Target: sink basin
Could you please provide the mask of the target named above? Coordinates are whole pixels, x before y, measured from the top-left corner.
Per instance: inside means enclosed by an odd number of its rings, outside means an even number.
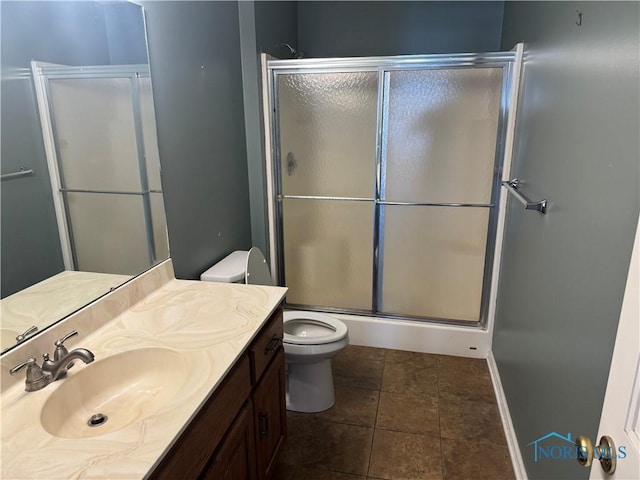
[[[44,429],[52,435],[61,438],[80,438],[93,437],[116,431],[145,418],[162,408],[181,388],[188,373],[187,362],[181,354],[171,349],[159,348],[144,348],[125,352],[91,363],[87,367],[66,379],[60,380],[61,384],[46,401],[41,412],[41,423]]]

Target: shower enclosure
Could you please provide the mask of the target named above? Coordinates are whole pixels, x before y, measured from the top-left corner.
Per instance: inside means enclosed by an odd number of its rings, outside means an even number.
[[[45,143],[65,269],[107,273],[135,275],[168,256],[168,244],[161,184],[154,109],[148,65],[65,66],[32,61],[32,67]]]
[[[514,52],[499,53],[298,60],[271,60],[267,62],[273,167],[273,194],[275,202],[275,259],[279,283],[288,285],[287,303],[294,308],[479,326],[486,323],[496,234],[498,204]]]

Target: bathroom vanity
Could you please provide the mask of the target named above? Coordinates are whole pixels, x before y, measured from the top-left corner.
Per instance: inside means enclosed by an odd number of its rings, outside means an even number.
[[[127,478],[168,478],[265,479],[271,475],[275,458],[286,434],[284,359],[282,344],[282,313],[280,306],[287,288],[175,280],[170,259],[110,293],[2,356],[2,450],[0,478]],[[24,374],[10,377],[7,370],[31,357],[40,360],[42,353],[52,353],[54,341],[75,329],[79,334],[66,342],[69,351],[82,346],[95,354],[94,363],[77,362],[66,377],[34,392],[24,392]],[[99,412],[109,419],[97,427],[88,426],[88,418]]]
[[[192,421],[151,476],[152,479],[201,478],[221,480],[230,479],[252,480],[269,478],[273,470],[276,456],[286,436],[286,416],[282,310],[278,309],[271,317],[248,349],[235,364],[232,370]]]

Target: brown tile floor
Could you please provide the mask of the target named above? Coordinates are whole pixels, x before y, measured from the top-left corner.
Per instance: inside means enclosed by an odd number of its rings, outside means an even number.
[[[289,438],[279,458],[274,480],[339,480],[362,479],[414,480],[437,479],[441,480],[514,479],[513,472],[486,362],[482,360],[354,346],[350,346],[333,360],[333,368],[337,403],[327,411],[316,414],[288,413]]]

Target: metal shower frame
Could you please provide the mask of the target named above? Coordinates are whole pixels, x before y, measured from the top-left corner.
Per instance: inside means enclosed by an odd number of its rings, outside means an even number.
[[[121,194],[141,196],[142,200],[149,265],[155,265],[157,261],[154,238],[150,198],[150,193],[162,193],[162,190],[151,190],[148,183],[145,154],[138,78],[150,78],[149,66],[145,64],[82,66],[66,66],[33,61],[31,66],[37,92],[42,94],[43,104],[39,106],[42,114],[46,115],[48,128],[42,128],[46,143],[50,146],[47,150],[49,165],[55,172],[51,177],[54,201],[58,206],[56,212],[58,216],[58,225],[66,268],[75,270],[78,264],[72,225],[71,225],[66,193]],[[131,100],[138,169],[140,177],[140,191],[124,191],[73,189],[66,188],[63,172],[60,163],[61,154],[56,140],[56,124],[52,114],[53,110],[52,98],[50,90],[50,79],[106,79],[117,78],[127,79],[129,83]]]
[[[485,328],[487,324],[495,253],[499,202],[507,132],[507,119],[509,115],[516,55],[516,51],[502,52],[420,55],[381,57],[273,60],[266,61],[268,95],[269,119],[271,127],[271,152],[273,168],[272,187],[273,194],[269,201],[273,203],[275,216],[275,257],[278,265],[274,269],[279,284],[285,284],[283,240],[283,200],[289,198],[319,200],[364,201],[374,203],[372,308],[368,310],[339,308],[311,305],[286,304],[296,309],[344,314],[354,314],[391,319],[416,321],[463,326],[469,328]],[[383,116],[388,100],[388,72],[406,70],[443,69],[441,68],[502,68],[502,80],[491,196],[489,204],[418,202],[392,202],[384,200],[384,182],[382,177],[386,164],[385,152],[383,146],[385,136]],[[283,195],[281,180],[281,153],[279,149],[280,132],[278,114],[278,75],[309,73],[342,73],[347,72],[378,72],[375,175],[374,197],[346,197]],[[382,272],[384,217],[381,207],[388,205],[489,208],[489,212],[479,322],[444,318],[420,317],[387,313],[379,310],[382,285]]]

